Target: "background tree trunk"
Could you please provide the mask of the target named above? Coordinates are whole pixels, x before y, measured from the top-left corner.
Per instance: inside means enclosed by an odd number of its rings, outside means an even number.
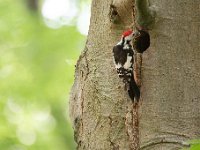
[[[199,35],[200,27],[200,0],[191,1],[185,0],[179,0],[175,1],[167,0],[163,0],[159,1],[155,0],[150,0],[150,8],[156,11],[155,25],[150,32],[151,38],[151,47],[143,54],[142,75],[141,98],[139,105],[139,118],[137,113],[138,107],[133,107],[132,103],[124,89],[122,82],[118,77],[114,67],[112,56],[112,48],[119,40],[122,32],[129,27],[133,22],[133,13],[135,1],[131,0],[93,0],[90,28],[86,45],[77,63],[74,84],[72,88],[70,100],[70,115],[73,122],[75,134],[75,139],[77,143],[77,149],[92,150],[118,150],[139,149],[139,142],[138,135],[140,138],[140,145],[141,149],[164,150],[175,149],[187,146],[185,142],[190,139],[199,138],[200,132],[200,96],[199,92],[200,86],[200,54],[199,47],[200,39]],[[138,24],[147,26],[142,19],[147,16],[140,14],[140,10],[137,10],[138,18]],[[147,9],[144,5],[138,9]],[[139,133],[138,130],[138,117],[139,119]]]

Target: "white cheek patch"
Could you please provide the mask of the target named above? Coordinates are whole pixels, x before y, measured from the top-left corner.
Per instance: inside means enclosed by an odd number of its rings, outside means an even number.
[[[132,56],[128,56],[127,54],[127,60],[124,65],[125,70],[126,69],[129,69],[130,68],[132,64],[131,59],[132,61]]]

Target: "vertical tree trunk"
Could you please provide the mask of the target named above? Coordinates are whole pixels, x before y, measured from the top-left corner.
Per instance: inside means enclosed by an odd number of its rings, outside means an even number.
[[[134,19],[133,11],[135,2],[132,0],[93,0],[92,5],[92,13],[89,32],[86,45],[77,63],[74,84],[72,88],[70,100],[70,115],[73,122],[75,134],[75,139],[77,143],[77,149],[82,150],[120,150],[139,149],[139,142],[141,149],[164,150],[174,149],[187,146],[186,141],[190,139],[199,137],[200,128],[200,100],[199,92],[200,86],[200,77],[199,73],[200,69],[200,56],[199,45],[200,41],[199,32],[200,25],[199,0],[192,1],[182,0],[173,1],[169,0],[163,0],[159,1],[153,0],[150,1],[150,7],[156,10],[156,17],[155,24],[150,32],[151,38],[151,47],[143,54],[142,75],[141,98],[139,105],[139,119],[137,113],[138,107],[133,107],[132,103],[124,89],[122,81],[119,79],[114,68],[112,56],[112,47],[117,43],[120,38],[122,31],[130,27]],[[139,12],[143,9],[147,9],[144,5],[138,6],[138,24],[148,26],[149,22],[144,20],[146,16]],[[143,1],[147,0],[136,0],[136,2]],[[139,120],[139,133],[138,130],[138,118]]]
[[[187,0],[175,0],[177,1],[165,0],[158,1],[156,0],[152,0],[151,3],[156,10],[156,21],[153,30],[150,32],[151,36],[151,47],[143,56],[143,61],[142,78],[143,84],[141,89],[142,97],[142,104],[140,108],[140,143],[144,150],[148,149],[159,150],[166,150],[175,149],[187,146],[185,142],[191,139],[195,139],[200,138],[200,64],[200,38],[199,34],[200,30],[200,0],[189,1]]]

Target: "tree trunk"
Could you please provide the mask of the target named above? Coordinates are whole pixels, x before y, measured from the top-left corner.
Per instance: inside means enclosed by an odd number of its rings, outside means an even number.
[[[151,20],[146,13],[148,13],[146,5],[140,5],[140,2],[147,4],[145,0],[115,0],[93,0],[90,27],[86,45],[76,65],[75,81],[71,91],[70,104],[70,116],[73,122],[74,132],[78,150],[136,150],[140,148],[145,150],[149,149],[156,150],[164,150],[177,149],[183,147],[188,146],[187,141],[195,138],[199,138],[200,130],[200,96],[199,92],[200,86],[200,53],[199,49],[200,38],[199,34],[200,28],[200,0],[189,1],[187,0],[179,0],[175,1],[167,0],[163,0],[159,1],[155,0],[150,0],[150,8],[157,12],[153,29]],[[129,98],[122,82],[118,77],[114,67],[112,56],[112,47],[119,41],[122,31],[130,27],[134,20],[134,10],[135,2],[137,7],[137,23],[142,26],[151,27],[150,33],[151,37],[151,47],[143,54],[142,75],[141,97],[139,105],[134,106]]]

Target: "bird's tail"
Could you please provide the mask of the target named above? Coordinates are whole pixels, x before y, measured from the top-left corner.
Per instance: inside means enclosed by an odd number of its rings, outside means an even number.
[[[133,75],[129,84],[129,86],[128,93],[133,102],[138,102],[140,97],[140,90],[135,81]]]

